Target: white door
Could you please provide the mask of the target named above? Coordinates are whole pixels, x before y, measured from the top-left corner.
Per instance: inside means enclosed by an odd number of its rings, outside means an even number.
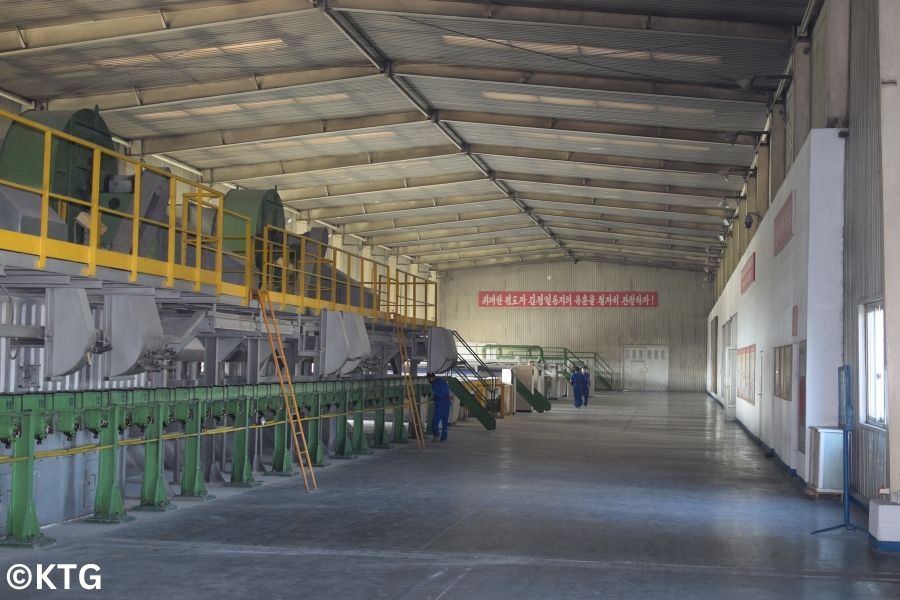
[[[724,375],[724,399],[725,409],[724,413],[726,421],[734,421],[736,418],[736,350],[733,346],[725,349],[725,357],[726,361]]]
[[[664,346],[624,346],[623,351],[623,380],[625,389],[635,391],[666,391],[668,387],[668,359],[669,355],[668,348]]]

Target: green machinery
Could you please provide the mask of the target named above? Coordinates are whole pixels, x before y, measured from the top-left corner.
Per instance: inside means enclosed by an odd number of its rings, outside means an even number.
[[[92,522],[117,523],[128,519],[120,489],[118,465],[123,447],[144,445],[144,469],[138,509],[159,511],[173,508],[165,478],[165,444],[183,443],[182,459],[175,471],[182,498],[201,498],[207,495],[201,460],[202,437],[213,435],[233,435],[231,474],[227,485],[246,487],[255,485],[251,460],[251,433],[255,430],[274,428],[274,448],[270,471],[275,474],[292,475],[294,466],[289,445],[289,426],[284,418],[284,403],[278,383],[231,386],[34,393],[0,396],[0,442],[8,451],[0,453],[0,464],[10,465],[12,487],[6,518],[6,537],[0,545],[32,547],[52,542],[40,532],[33,499],[35,460],[87,453],[98,453],[99,463]],[[374,420],[373,446],[380,449],[407,442],[403,380],[397,378],[377,380],[294,383],[307,433],[310,455],[315,465],[324,466],[327,454],[322,434],[327,422],[334,418],[331,443],[334,458],[348,458],[372,452],[364,428],[364,416],[368,413]],[[420,407],[430,406],[430,385],[423,379],[416,379],[414,386]],[[61,449],[39,452],[39,445],[50,436],[65,436],[70,442]],[[78,446],[72,441],[80,430],[92,433],[96,443]],[[387,423],[399,424],[388,432]]]

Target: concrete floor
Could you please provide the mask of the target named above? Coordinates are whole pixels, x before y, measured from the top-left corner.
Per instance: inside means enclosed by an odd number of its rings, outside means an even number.
[[[438,599],[725,598],[900,598],[900,558],[870,552],[865,535],[840,531],[813,537],[808,532],[840,521],[839,502],[809,500],[737,426],[724,424],[718,406],[700,394],[614,394],[593,398],[589,408],[577,410],[557,402],[551,414],[520,414],[500,421],[496,432],[486,432],[473,420],[451,428],[449,441],[420,452],[412,445],[338,463],[318,471],[320,492],[304,495],[301,481],[267,478],[267,485],[248,491],[213,489],[218,499],[205,503],[180,503],[179,510],[166,514],[140,514],[134,523],[112,526],[72,523],[46,530],[58,544],[39,551],[0,551],[2,573],[13,563],[97,563],[102,569],[102,591],[69,591],[64,597],[153,599],[242,598]],[[45,597],[48,592],[22,591],[7,595],[6,582],[0,579],[1,598]]]

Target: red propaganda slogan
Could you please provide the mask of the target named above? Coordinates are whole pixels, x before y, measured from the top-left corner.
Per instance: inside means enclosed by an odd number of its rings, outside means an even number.
[[[754,251],[750,256],[741,270],[741,293],[744,294],[756,280],[756,254]]]
[[[480,291],[478,297],[478,307],[483,308],[656,308],[658,304],[658,293],[647,291],[615,291],[611,292],[589,291],[557,292],[545,291]]]
[[[787,245],[792,238],[794,233],[793,227],[794,223],[794,191],[791,191],[787,199],[775,218],[774,225],[774,255],[777,256]]]

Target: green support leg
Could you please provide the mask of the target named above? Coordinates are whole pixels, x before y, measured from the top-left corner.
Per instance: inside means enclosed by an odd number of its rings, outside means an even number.
[[[199,498],[207,500],[212,500],[214,496],[209,495],[204,479],[201,458],[201,445],[202,427],[206,412],[206,402],[198,401],[193,407],[191,417],[185,423],[185,430],[186,436],[184,446],[184,459],[181,483],[181,492],[180,497],[189,498]]]
[[[409,439],[408,430],[404,423],[404,406],[402,401],[394,406],[393,413],[393,434],[392,443],[399,444],[403,444],[408,443]]]
[[[0,546],[25,547],[32,548],[52,544],[54,540],[43,535],[39,528],[33,498],[33,484],[35,439],[33,435],[37,422],[37,415],[28,412],[21,419],[21,434],[12,444],[12,455],[14,459],[21,459],[11,464],[11,497],[7,510],[6,537],[0,541]]]
[[[357,410],[354,415],[352,443],[353,452],[358,455],[366,455],[372,453],[364,430],[364,401],[361,397],[357,397],[354,401],[356,405],[355,407]]]
[[[294,470],[294,465],[290,448],[289,440],[291,435],[290,430],[290,426],[286,419],[286,413],[283,407],[276,413],[276,420],[283,420],[284,423],[276,425],[274,429],[274,440],[273,463],[272,474],[282,476],[292,476],[296,474]]]
[[[382,401],[379,401],[379,405],[374,414],[374,443],[373,447],[379,449],[390,449],[391,447],[390,440],[386,433],[386,427],[385,410]]]
[[[145,428],[145,436],[148,441],[144,446],[145,450],[145,464],[144,475],[141,488],[141,503],[133,510],[160,511],[175,510],[175,506],[167,497],[167,485],[164,475],[164,439],[165,427],[168,417],[168,407],[163,404],[158,404],[152,409],[153,419]]]
[[[119,444],[120,428],[124,420],[122,408],[113,405],[106,414],[106,428],[101,427],[99,435],[100,445],[103,449],[98,452],[98,476],[93,516],[86,520],[93,523],[114,524],[135,520],[126,514],[118,479],[119,469],[119,457],[120,449]]]
[[[311,401],[307,431],[307,443],[309,454],[311,458],[313,466],[323,467],[327,465],[327,452],[321,440],[321,433],[322,425],[321,412],[322,396],[318,393]]]
[[[338,413],[335,431],[336,431],[335,448],[333,458],[354,458],[353,445],[348,433],[347,418],[349,403],[347,392],[339,392]]]
[[[252,473],[252,467],[249,458],[249,448],[250,432],[249,427],[251,423],[250,406],[250,398],[245,398],[240,401],[240,407],[236,414],[234,426],[238,428],[233,435],[232,463],[231,480],[224,485],[235,487],[254,487],[262,484],[254,480]]]

